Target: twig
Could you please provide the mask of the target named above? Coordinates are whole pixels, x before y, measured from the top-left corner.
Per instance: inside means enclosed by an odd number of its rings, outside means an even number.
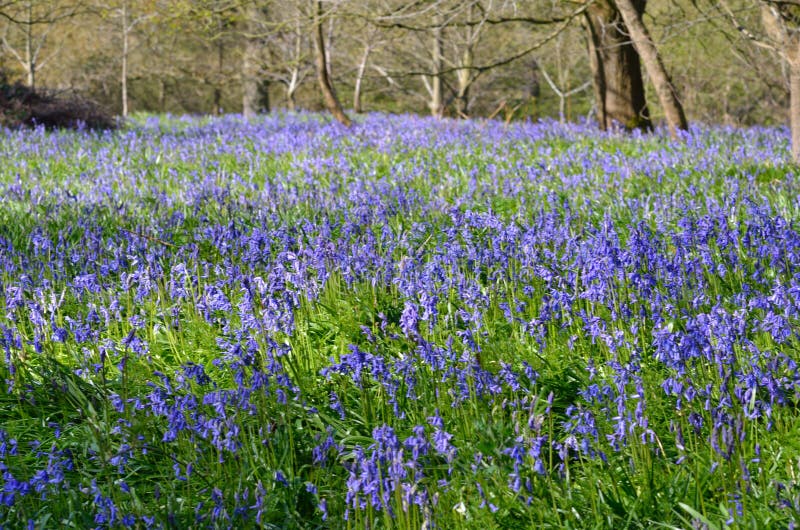
[[[177,245],[168,242],[155,237],[123,228],[119,228],[120,230],[149,240],[166,246],[172,248],[178,248]]]
[[[498,107],[487,117],[487,121],[494,119],[507,105],[507,100],[502,100]]]

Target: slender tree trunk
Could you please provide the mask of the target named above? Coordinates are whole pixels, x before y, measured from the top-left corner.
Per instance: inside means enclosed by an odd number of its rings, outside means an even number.
[[[271,112],[271,104],[270,95],[269,91],[270,85],[269,81],[265,79],[259,83],[259,106],[261,111],[267,113]]]
[[[434,29],[431,54],[432,58],[433,72],[433,76],[431,82],[431,99],[429,103],[429,107],[432,115],[438,118],[442,117],[444,113],[443,96],[443,91],[441,73],[443,69],[443,57],[442,52],[443,44],[442,40],[443,32],[441,25]]]
[[[321,1],[316,1],[316,8],[314,18],[314,26],[313,30],[314,34],[315,60],[318,81],[324,100],[325,106],[337,121],[348,127],[352,124],[350,118],[346,115],[336,94],[328,71],[322,20],[323,9]]]
[[[466,119],[469,118],[468,111],[469,113],[469,88],[467,87],[462,90],[460,87],[454,99],[454,109],[458,117]]]
[[[224,46],[223,41],[220,37],[217,41],[217,57],[218,61],[217,70],[217,77],[213,94],[213,114],[219,116],[223,114],[224,110],[222,106],[222,86],[224,82]],[[219,18],[217,24],[219,33],[222,34],[223,28],[223,23],[221,18]]]
[[[249,36],[245,40],[245,47],[243,51],[242,62],[242,105],[244,117],[249,119],[255,116],[260,109],[260,85],[259,72],[260,70],[258,62],[259,54],[259,40]]]
[[[353,101],[353,109],[355,113],[362,113],[361,96],[361,88],[363,79],[369,56],[371,52],[371,45],[367,44],[364,49],[357,71],[357,74],[354,86]]]
[[[800,35],[793,32],[788,31],[787,22],[776,7],[765,2],[761,6],[762,23],[767,34],[771,40],[780,50],[789,67],[790,117],[791,143],[791,150],[793,163],[800,165]]]
[[[123,43],[121,71],[121,88],[122,110],[122,116],[127,118],[129,109],[128,106],[128,88],[127,84],[128,78],[128,66],[129,44],[129,32],[130,30],[128,22],[129,15],[128,10],[128,2],[125,0],[122,6],[122,19]]]
[[[630,130],[635,129],[649,130],[652,126],[646,101],[639,56],[630,39],[626,28],[620,14],[611,0],[597,0],[587,9],[584,21],[589,35],[588,42],[590,61],[592,71],[598,122],[601,129],[606,130],[618,125]],[[636,0],[636,4],[643,9],[644,4],[643,0]]]
[[[26,72],[27,76],[26,82],[27,80],[27,86],[31,88],[31,89],[35,89],[36,81],[36,66],[35,62],[31,61],[27,63]]]
[[[264,44],[263,39],[258,36],[262,26],[260,22],[264,20],[266,16],[265,8],[253,2],[246,10],[248,33],[245,38],[242,60],[242,100],[243,114],[245,118],[251,118],[256,114],[264,109],[262,94],[261,57],[260,51]]]
[[[461,58],[460,69],[457,70],[456,75],[457,84],[454,105],[456,114],[462,118],[468,118],[469,110],[469,94],[471,86],[477,80],[477,75],[472,70],[474,62],[474,50],[480,41],[482,29],[482,25],[475,27],[468,27],[464,29],[465,44]],[[476,13],[476,4],[470,3],[467,8],[467,16],[469,20],[474,20]]]
[[[327,73],[329,77],[332,77],[332,68],[331,59],[334,52],[334,23],[333,19],[329,19],[328,24],[327,37],[325,38],[326,48],[325,61]]]
[[[643,22],[642,17],[645,2],[633,0],[614,0],[627,29],[634,46],[639,55],[654,86],[666,119],[671,137],[677,138],[679,130],[686,130],[688,126],[684,111],[676,90],[664,65],[662,59]]]
[[[790,117],[791,139],[791,148],[792,158],[795,164],[800,164],[800,61],[794,60],[790,62]]]
[[[474,55],[470,44],[465,51],[462,60],[462,69],[458,70],[457,75],[457,90],[455,100],[455,108],[456,112],[459,116],[464,118],[468,117],[469,95],[469,90],[472,83],[473,82],[471,68],[473,65],[473,59]]]
[[[296,99],[295,97],[296,91],[299,85],[300,77],[298,70],[294,68],[291,73],[291,76],[286,86],[286,94],[287,106],[290,111],[296,111]]]
[[[304,47],[303,30],[301,24],[301,19],[297,15],[295,22],[293,40],[294,47],[292,59],[294,66],[291,68],[290,77],[286,85],[286,92],[287,106],[290,111],[296,111],[296,103],[295,94],[297,89],[303,80],[299,69],[302,59],[304,51]]]
[[[296,107],[295,90],[291,87],[287,89],[286,94],[287,106],[288,110],[292,111],[296,111]]]
[[[166,83],[163,77],[159,77],[159,88],[158,97],[159,109],[161,113],[166,112],[166,104],[165,106],[166,98]]]
[[[33,49],[33,11],[32,2],[27,2],[27,9],[28,11],[27,16],[26,39],[26,62],[27,84],[31,89],[35,89],[36,77],[36,69],[37,67]]]
[[[221,88],[218,86],[213,89],[213,113],[216,117],[222,115],[223,111],[221,103],[222,99],[222,93]]]
[[[800,36],[796,35],[786,35],[786,40],[784,44],[786,57],[789,67],[790,87],[790,119],[791,141],[791,151],[793,163],[800,165]]]

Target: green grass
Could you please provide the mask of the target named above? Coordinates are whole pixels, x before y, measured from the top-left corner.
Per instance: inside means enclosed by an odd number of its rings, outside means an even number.
[[[748,419],[748,403],[734,401],[725,411],[733,417],[727,456],[715,449],[712,411],[695,402],[681,407],[661,386],[675,371],[654,357],[656,330],[687,331],[692,316],[744,309],[737,295],[770,294],[771,284],[791,285],[796,270],[787,258],[762,257],[739,242],[733,251],[718,242],[682,244],[674,239],[684,225],[726,205],[728,228],[742,238],[753,221],[751,204],[767,203],[790,224],[798,221],[798,185],[790,167],[762,160],[745,138],[720,135],[707,141],[722,152],[697,170],[703,147],[666,144],[665,139],[552,135],[537,139],[462,139],[437,150],[424,146],[364,147],[322,136],[319,149],[269,152],[270,138],[232,143],[207,125],[161,122],[157,127],[140,125],[106,138],[45,132],[29,139],[19,132],[0,141],[11,165],[0,167],[0,264],[0,331],[18,335],[20,345],[4,339],[6,361],[0,365],[0,464],[19,481],[43,471],[65,475],[0,507],[0,525],[77,528],[152,524],[169,528],[231,527],[304,528],[782,528],[799,517],[797,388],[787,386],[787,404],[774,406],[769,418]],[[419,460],[422,473],[412,486],[429,497],[409,506],[398,489],[388,501],[393,511],[347,505],[348,473],[360,458],[379,450],[374,430],[388,425],[402,442],[420,425],[432,441],[438,414],[456,452],[449,456],[431,449]],[[661,257],[706,263],[681,292],[671,292],[669,272],[644,261],[627,269],[606,264],[608,299],[589,297],[575,253],[594,248],[609,225],[623,249],[644,228],[661,236]],[[699,357],[685,363],[696,389],[711,388],[705,399],[718,406],[727,386],[756,366],[790,384],[797,374],[791,363],[772,368],[777,357],[797,361],[798,338],[781,342],[752,324],[745,338],[765,356],[757,359],[738,341],[726,380],[719,367]],[[421,293],[402,286],[425,273],[424,293],[436,293],[437,323],[420,322],[418,338],[403,333],[403,309]],[[557,449],[572,444],[575,411],[590,414],[599,434],[589,448]],[[328,369],[356,350],[374,356],[360,378]],[[633,284],[633,273],[651,273],[665,304],[654,309]],[[563,285],[575,302],[539,326],[536,321]],[[293,316],[289,329],[272,327],[267,317],[248,328],[247,313],[269,311]],[[374,253],[391,265],[385,270],[370,257],[362,274],[342,266],[343,256]],[[202,308],[211,287],[226,295],[231,310]],[[620,446],[610,440],[619,414],[630,416],[628,435]],[[605,333],[620,340],[613,346],[586,330],[589,317],[601,320]],[[427,344],[449,356],[441,367],[425,362]],[[96,274],[99,288],[76,289],[76,276]],[[296,270],[327,244],[326,259]],[[563,236],[534,240],[550,226],[561,228]],[[764,309],[747,309],[748,324],[766,317]],[[602,399],[584,397],[593,384],[606,389]],[[53,326],[72,329],[65,342],[55,339]],[[649,422],[646,428],[632,420],[641,405]],[[329,435],[338,447],[314,454]],[[132,335],[148,344],[144,353],[135,353]],[[519,376],[515,385],[502,378],[506,366]],[[262,288],[281,269],[280,287]],[[11,287],[20,287],[21,304],[14,303]],[[37,324],[32,308],[42,312],[46,325]],[[512,450],[527,452],[515,467]],[[703,419],[695,430],[690,411]],[[712,333],[712,346],[727,339]],[[375,280],[374,269],[392,276]]]

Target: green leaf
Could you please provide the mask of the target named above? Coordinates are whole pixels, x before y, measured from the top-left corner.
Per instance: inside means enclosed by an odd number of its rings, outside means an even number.
[[[679,503],[679,506],[696,520],[701,522],[706,525],[711,530],[720,530],[720,526],[712,522],[705,516],[690,506],[684,503]]]

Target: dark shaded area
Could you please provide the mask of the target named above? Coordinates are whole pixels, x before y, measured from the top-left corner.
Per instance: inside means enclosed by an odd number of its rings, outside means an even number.
[[[49,92],[45,90],[34,90],[17,82],[11,83],[4,72],[0,71],[0,125],[13,128],[42,125],[49,129],[81,129],[104,130],[116,128],[117,123],[110,114],[93,101],[75,94]]]

